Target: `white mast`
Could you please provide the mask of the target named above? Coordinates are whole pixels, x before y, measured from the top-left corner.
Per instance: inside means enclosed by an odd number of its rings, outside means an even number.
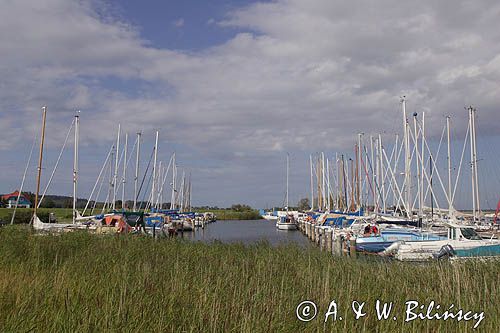
[[[380,166],[380,180],[379,182],[382,189],[382,199],[381,197],[382,210],[385,215],[386,212],[386,204],[385,200],[386,194],[385,190],[384,167],[382,151],[383,148],[382,143],[382,138],[380,133],[379,136],[379,152],[380,162],[379,160]]]
[[[119,160],[119,146],[120,142],[121,124],[119,124],[118,127],[117,142],[116,147],[115,166],[113,179],[112,184],[112,209],[115,210],[116,196],[116,190],[115,190],[117,182],[117,176]]]
[[[370,135],[370,139],[371,159],[371,165],[372,183],[373,197],[373,201],[374,213],[377,213],[377,209],[376,192],[376,187],[375,178],[376,178],[374,165],[373,164],[375,160],[374,159],[374,148],[373,141],[374,139],[372,135]]]
[[[421,196],[420,194],[422,190],[420,182],[420,173],[422,172],[421,168],[422,162],[419,164],[418,158],[416,158],[416,162],[417,184],[418,207],[418,216],[421,217],[422,215],[422,211],[421,202],[420,200]],[[419,152],[418,151],[418,145],[419,133],[417,127],[417,115],[416,111],[413,115],[414,131],[414,146],[415,156],[417,156]]]
[[[79,110],[75,116],[74,143],[74,154],[73,177],[73,215],[72,213],[73,219],[73,224],[74,222],[75,224],[77,211],[76,212],[77,196],[77,189],[78,167],[78,152],[79,130]]]
[[[122,184],[122,210],[125,210],[125,191],[126,175],[127,159],[128,139],[128,133],[125,134],[125,139],[123,161],[123,165]]]
[[[421,164],[420,185],[420,195],[419,200],[420,214],[421,216],[423,212],[422,212],[424,204],[424,184],[425,162],[425,112],[422,112],[421,143]],[[433,218],[433,216],[431,216],[431,221]],[[431,165],[432,163],[432,158],[431,160]]]
[[[175,196],[176,188],[175,190],[176,182],[176,168],[175,153],[174,151],[172,158],[172,180],[171,187],[172,185],[171,199],[171,203],[170,210],[175,209]]]
[[[312,155],[310,155],[310,180],[311,198],[311,211],[315,210],[314,209],[314,189],[313,172],[313,168]]]
[[[331,198],[330,179],[330,171],[329,164],[329,160],[327,157],[326,161],[327,185],[327,209],[329,213],[331,210]]]
[[[401,149],[400,149],[398,145],[399,143],[399,134],[396,134],[395,143],[396,150],[395,150],[397,158],[394,159],[394,173],[397,174],[398,163]],[[399,199],[397,199],[396,195],[393,194],[393,205],[395,208],[396,210],[396,206],[399,206]]]
[[[135,172],[134,181],[134,199],[133,210],[136,211],[137,207],[137,196],[138,186],[139,166],[140,148],[141,134],[139,131],[137,134],[137,141],[136,160]]]
[[[326,186],[325,167],[325,159],[324,152],[322,152],[321,155],[321,159],[322,171],[321,169],[322,175],[322,195],[323,211],[325,211],[327,207],[326,196]]]
[[[408,125],[406,111],[406,96],[402,96],[401,101],[402,105],[404,132],[404,139],[403,137],[405,148],[405,164],[404,194],[405,206],[407,209],[407,216],[411,218],[411,204],[410,200],[411,194],[410,188],[411,176],[411,157],[409,139]]]
[[[363,133],[359,133],[358,136],[358,185],[357,184],[358,192],[357,194],[359,198],[358,206],[359,204],[358,210],[360,210],[363,204],[363,192],[361,186],[362,173],[361,168],[362,161],[361,144],[362,140],[361,139]]]
[[[290,210],[289,209],[289,155],[287,152],[287,160],[286,158],[287,163],[286,168],[287,166],[286,173],[286,211]]]
[[[448,197],[449,211],[449,215],[451,218],[453,208],[452,195],[452,178],[451,171],[452,173],[451,162],[451,146],[450,125],[450,118],[449,114],[446,118],[447,134],[447,148],[448,152],[447,156],[448,168]]]
[[[476,133],[475,123],[476,109],[471,106],[469,107],[470,117],[471,144],[471,156],[472,178],[473,194],[476,194],[473,196],[474,204],[474,221],[480,218],[480,210],[479,189],[478,182],[477,159]]]
[[[156,175],[157,169],[156,171],[157,162],[158,142],[159,131],[156,131],[155,143],[154,150],[154,161],[153,166],[152,185],[151,202],[151,206],[153,206],[155,202],[154,200],[155,198],[155,191]]]
[[[473,139],[472,118],[472,107],[471,105],[468,109],[469,113],[469,129],[471,134],[470,137],[470,155],[471,173],[472,193],[473,215],[473,219],[475,222],[476,218],[476,214],[475,185],[475,181],[474,176],[475,178],[474,165],[474,160]]]

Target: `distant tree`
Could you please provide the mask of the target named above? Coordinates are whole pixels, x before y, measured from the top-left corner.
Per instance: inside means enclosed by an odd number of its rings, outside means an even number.
[[[231,206],[231,210],[232,210],[239,212],[250,211],[253,209],[250,206],[242,204],[235,204]]]
[[[298,205],[298,210],[303,211],[309,210],[311,208],[310,206],[309,199],[307,198],[303,198],[299,200]]]
[[[41,205],[40,206],[40,207],[45,208],[55,208],[56,205],[55,204],[54,200],[51,200],[53,199],[47,197],[43,200]]]
[[[64,200],[64,208],[72,208],[73,206],[73,199],[69,198],[68,198]]]

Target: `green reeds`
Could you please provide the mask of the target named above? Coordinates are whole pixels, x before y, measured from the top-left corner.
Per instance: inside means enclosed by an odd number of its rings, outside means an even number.
[[[496,262],[437,263],[420,265],[359,259],[336,258],[315,248],[308,248],[292,245],[273,247],[264,242],[248,246],[215,242],[211,244],[193,243],[181,239],[155,240],[144,237],[101,236],[78,232],[53,236],[37,235],[22,227],[0,227],[0,332],[94,332],[101,331],[150,332],[356,332],[360,331],[373,332],[471,332],[473,322],[415,320],[404,324],[404,301],[415,300],[426,304],[433,300],[446,307],[453,303],[456,307],[485,312],[485,317],[477,331],[494,332],[500,327],[499,288],[500,264]],[[296,306],[303,300],[314,300],[318,307],[318,317],[307,323],[300,322],[295,315]],[[395,302],[394,313],[399,319],[378,321],[375,315],[376,299]],[[332,299],[336,300],[343,320],[324,322],[324,315]],[[355,321],[351,309],[353,299],[365,303],[366,316]]]

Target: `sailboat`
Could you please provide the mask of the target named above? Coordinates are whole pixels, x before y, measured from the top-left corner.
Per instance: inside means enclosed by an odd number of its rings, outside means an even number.
[[[287,153],[287,157],[286,182],[286,208],[285,206],[286,214],[284,215],[278,216],[278,220],[277,221],[276,226],[278,230],[296,230],[297,228],[297,224],[295,223],[295,219],[293,214],[289,211],[289,156]]]
[[[75,115],[75,155],[73,175],[73,182],[74,186],[73,193],[73,223],[62,224],[60,223],[45,223],[38,218],[37,211],[39,204],[40,183],[42,166],[45,134],[45,130],[47,107],[42,107],[42,125],[40,146],[38,170],[37,173],[37,189],[35,199],[33,222],[33,227],[35,230],[48,231],[62,231],[66,230],[87,228],[87,225],[74,223],[77,216],[76,211],[76,188],[78,152],[78,122],[79,116]]]

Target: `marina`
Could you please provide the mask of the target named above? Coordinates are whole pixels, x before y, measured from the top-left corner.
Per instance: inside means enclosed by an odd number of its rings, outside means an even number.
[[[180,1],[100,0],[0,1],[0,260],[0,332],[240,332],[244,333],[349,332],[500,332],[500,36],[500,1],[437,1],[241,0]]]

